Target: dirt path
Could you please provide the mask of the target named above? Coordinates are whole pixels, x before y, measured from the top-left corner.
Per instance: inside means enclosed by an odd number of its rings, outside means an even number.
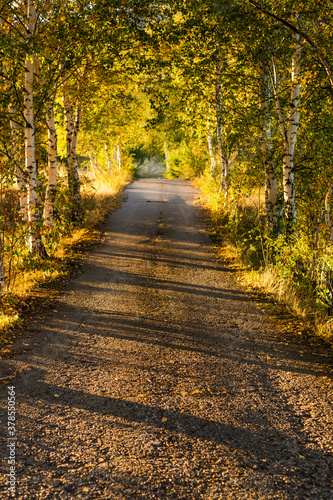
[[[332,377],[331,360],[320,347],[304,345],[291,338],[287,341],[263,312],[236,283],[231,272],[216,261],[197,208],[194,204],[195,190],[183,181],[147,179],[133,182],[127,190],[127,201],[110,218],[105,228],[104,242],[88,256],[79,276],[69,283],[44,325],[37,320],[17,347],[32,348],[27,353],[1,361],[1,377],[23,369],[10,384],[15,385],[17,410],[16,489],[18,499],[257,499],[333,499]],[[6,400],[7,386],[1,386],[2,486],[1,498],[8,498],[7,485],[8,464]]]

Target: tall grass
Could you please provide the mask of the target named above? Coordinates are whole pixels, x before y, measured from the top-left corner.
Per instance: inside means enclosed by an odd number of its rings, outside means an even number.
[[[201,191],[201,203],[207,212],[210,225],[210,233],[220,257],[238,268],[246,285],[270,295],[273,300],[285,305],[301,321],[327,340],[333,342],[333,257],[324,234],[315,249],[309,236],[299,226],[296,240],[292,244],[287,243],[283,235],[277,238],[272,238],[267,231],[264,210],[264,193],[254,190],[249,194],[231,192],[227,203],[224,197],[219,193],[215,180],[207,175],[193,181]]]
[[[99,236],[98,226],[104,221],[108,213],[115,209],[118,205],[122,191],[132,177],[127,171],[114,173],[110,178],[100,173],[96,178],[89,174],[81,175],[81,201],[83,217],[80,224],[70,222],[66,216],[66,199],[68,195],[67,184],[65,176],[59,177],[56,205],[56,216],[53,231],[43,233],[43,240],[47,250],[48,258],[43,260],[32,257],[29,253],[26,243],[28,228],[20,221],[17,191],[14,187],[9,187],[3,190],[2,208],[3,214],[1,229],[4,243],[4,261],[6,269],[7,279],[0,307],[0,331],[4,332],[19,322],[22,310],[31,297],[38,295],[42,286],[48,283],[63,279],[69,274],[80,257],[83,248],[97,240]],[[5,340],[4,334],[1,340]]]

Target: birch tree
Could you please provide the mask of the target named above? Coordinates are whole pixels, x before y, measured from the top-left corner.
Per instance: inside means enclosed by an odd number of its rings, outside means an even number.
[[[81,210],[80,203],[81,199],[80,192],[80,181],[77,162],[77,143],[81,119],[81,112],[82,108],[80,103],[77,103],[75,117],[74,116],[74,110],[73,106],[69,101],[65,89],[64,96],[64,104],[66,123],[66,136],[67,158],[67,163],[68,181],[70,196],[70,202],[71,206],[70,211],[70,217],[73,222],[81,220]]]
[[[111,176],[112,168],[112,163],[109,151],[108,143],[105,143],[105,153],[107,161],[108,178],[109,177]]]
[[[36,57],[34,53],[34,37],[37,20],[35,8],[33,0],[27,0],[26,6],[27,18],[27,26],[26,24],[28,46],[30,50],[25,59],[24,73],[24,96],[23,100],[25,127],[24,129],[25,147],[25,166],[27,175],[28,191],[28,216],[30,228],[30,252],[41,257],[46,257],[46,252],[41,237],[41,220],[38,203],[37,192],[37,169],[35,151],[35,135],[34,112],[34,97],[33,93],[34,85],[34,74],[36,63]]]
[[[12,141],[13,158],[15,166],[15,173],[20,200],[20,207],[22,218],[26,223],[29,220],[28,209],[27,186],[25,178],[25,171],[23,162],[21,161],[20,148],[20,130],[16,115],[17,113],[15,109],[9,106],[8,109],[8,113],[10,117],[10,125]]]
[[[223,117],[222,94],[222,85],[221,64],[220,57],[218,54],[218,59],[216,65],[216,79],[215,86],[216,108],[216,132],[219,155],[221,168],[220,181],[220,191],[224,193],[226,197],[228,193],[229,183],[229,168],[228,161],[224,145],[223,138]]]
[[[278,194],[277,182],[274,164],[272,156],[271,121],[272,120],[269,107],[271,96],[271,91],[270,87],[269,76],[262,65],[261,65],[259,77],[260,93],[260,147],[264,169],[265,181],[265,203],[268,226],[271,233],[276,235],[279,231],[279,224],[281,215],[281,211]]]
[[[296,214],[295,191],[294,168],[294,155],[300,116],[300,62],[302,49],[300,36],[296,34],[293,37],[295,44],[291,65],[291,91],[288,117],[285,119],[283,114],[280,96],[278,67],[276,57],[273,55],[273,72],[274,94],[281,129],[283,144],[283,180],[284,202],[284,210],[287,234],[291,235],[295,233]]]
[[[2,295],[6,280],[6,273],[4,264],[3,259],[3,248],[2,239],[0,235],[0,300]]]
[[[44,205],[44,212],[43,216],[44,220],[44,227],[52,229],[54,220],[54,208],[57,190],[56,188],[57,178],[57,134],[54,113],[54,109],[58,87],[58,83],[64,68],[64,62],[60,68],[59,74],[55,82],[53,91],[48,93],[48,100],[46,104],[46,120],[48,131],[48,159],[47,176],[48,180]]]
[[[223,127],[224,116],[223,105],[222,70],[221,57],[219,52],[217,56],[216,69],[215,92],[216,118],[216,135],[221,169],[220,180],[220,186],[219,191],[224,194],[225,199],[228,196],[230,184],[230,168],[239,154],[236,150],[230,158],[225,141]]]

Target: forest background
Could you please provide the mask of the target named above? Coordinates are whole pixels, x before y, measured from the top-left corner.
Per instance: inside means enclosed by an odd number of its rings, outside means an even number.
[[[333,52],[332,3],[328,0],[261,2],[246,0],[121,1],[37,0],[11,1],[0,0],[0,217],[1,245],[0,258],[1,328],[5,331],[20,320],[22,311],[37,288],[68,273],[79,245],[97,236],[94,230],[116,204],[122,189],[135,175],[137,166],[151,156],[165,163],[165,177],[191,180],[202,192],[202,202],[208,210],[212,236],[224,259],[242,261],[245,279],[271,293],[328,339],[333,339],[333,225],[331,221],[333,182],[332,147]],[[2,342],[9,342],[4,332]]]

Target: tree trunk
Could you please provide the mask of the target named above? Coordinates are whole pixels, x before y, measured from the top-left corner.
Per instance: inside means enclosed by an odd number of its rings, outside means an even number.
[[[56,81],[54,92],[49,92],[49,103],[46,115],[48,130],[48,182],[44,206],[44,227],[51,228],[53,227],[54,217],[54,207],[56,195],[57,169],[57,135],[54,117],[54,107],[59,79],[63,71],[64,64],[62,64],[59,75]],[[42,80],[44,85],[46,84],[42,78]]]
[[[274,165],[271,156],[271,118],[268,109],[268,104],[271,96],[268,86],[267,76],[261,70],[260,81],[260,110],[261,114],[260,119],[261,136],[260,141],[260,147],[262,155],[262,159],[264,168],[265,182],[265,208],[269,231],[274,235],[278,235],[279,231],[281,212],[279,204],[277,183]]]
[[[6,279],[6,273],[3,260],[3,247],[1,239],[1,236],[0,239],[0,299],[5,285]]]
[[[284,200],[284,207],[286,231],[287,236],[295,236],[296,211],[294,173],[294,153],[298,131],[300,114],[299,110],[300,98],[300,81],[299,83],[301,48],[299,35],[295,35],[294,38],[296,42],[295,51],[292,58],[291,87],[291,94],[290,109],[288,123],[288,129],[287,127],[282,112],[279,96],[278,73],[277,68],[276,57],[273,58],[274,81],[275,91],[275,97],[283,139],[283,178]]]
[[[80,181],[77,166],[76,150],[77,148],[77,140],[80,126],[81,116],[81,105],[79,104],[77,108],[75,124],[73,118],[73,106],[70,104],[65,95],[64,99],[64,103],[66,122],[66,134],[67,156],[67,167],[69,191],[71,198],[70,217],[72,221],[81,221],[81,212],[80,203],[81,199],[80,192]]]
[[[50,104],[47,112],[48,138],[48,182],[44,206],[44,226],[48,228],[53,228],[54,212],[54,208],[56,193],[57,169],[57,137],[54,116],[54,104]]]
[[[169,171],[169,153],[168,144],[166,140],[164,140],[164,150],[165,160],[166,170]]]
[[[89,157],[91,169],[93,173],[94,177],[96,174],[95,164],[94,162],[93,153],[91,152],[89,152]]]
[[[121,171],[122,167],[122,158],[120,146],[119,142],[119,138],[118,136],[117,147],[117,161],[119,173]]]
[[[108,145],[109,144],[105,143],[105,154],[107,159],[108,173],[108,177],[110,177],[112,172],[112,163],[109,151]]]
[[[10,119],[10,125],[11,133],[13,144],[13,148],[15,168],[15,172],[18,189],[19,193],[20,201],[20,207],[22,218],[25,222],[28,222],[28,209],[27,188],[26,183],[24,177],[24,167],[21,163],[18,149],[19,129],[18,123],[14,119]],[[16,114],[16,110],[9,107],[8,110],[10,116],[12,117]]]
[[[210,173],[213,177],[215,173],[216,164],[213,146],[212,139],[212,137],[210,129],[208,127],[207,135],[208,147],[210,162]]]
[[[224,194],[225,198],[228,196],[229,188],[229,179],[230,165],[228,156],[226,152],[223,137],[223,119],[222,96],[222,87],[221,70],[221,66],[220,59],[218,59],[216,67],[216,80],[215,84],[216,106],[216,120],[217,124],[216,129],[216,134],[221,167],[220,188],[218,190]]]
[[[299,82],[300,68],[301,48],[299,35],[295,35],[296,47],[292,59],[292,67],[291,84],[292,82],[290,109],[289,120],[289,124],[287,134],[287,140],[285,143],[285,148],[283,162],[283,174],[284,194],[285,216],[289,226],[296,224],[295,184],[294,181],[294,153],[299,125],[300,111],[299,112],[300,98],[300,80]]]
[[[37,194],[36,190],[37,186],[37,168],[35,154],[35,138],[34,115],[33,87],[34,77],[35,57],[29,54],[25,60],[24,95],[25,142],[25,162],[28,185],[28,217],[30,225],[30,233],[29,237],[30,249],[31,254],[46,257],[46,252],[41,237],[41,219],[39,211]],[[28,24],[27,28],[30,39],[30,44],[32,44],[32,39],[37,20],[34,5],[32,0],[27,0],[27,18]]]
[[[216,132],[218,148],[221,166],[220,188],[220,192],[223,192],[226,197],[228,193],[228,173],[229,168],[227,159],[225,154],[223,140],[223,122],[222,95],[221,67],[221,65],[219,58],[216,65],[216,79],[215,86],[216,108]]]
[[[332,245],[333,243],[333,225],[330,217],[331,205],[331,201],[333,190],[333,182],[332,182],[326,194],[325,199],[325,220],[327,227],[329,231],[329,240]]]

